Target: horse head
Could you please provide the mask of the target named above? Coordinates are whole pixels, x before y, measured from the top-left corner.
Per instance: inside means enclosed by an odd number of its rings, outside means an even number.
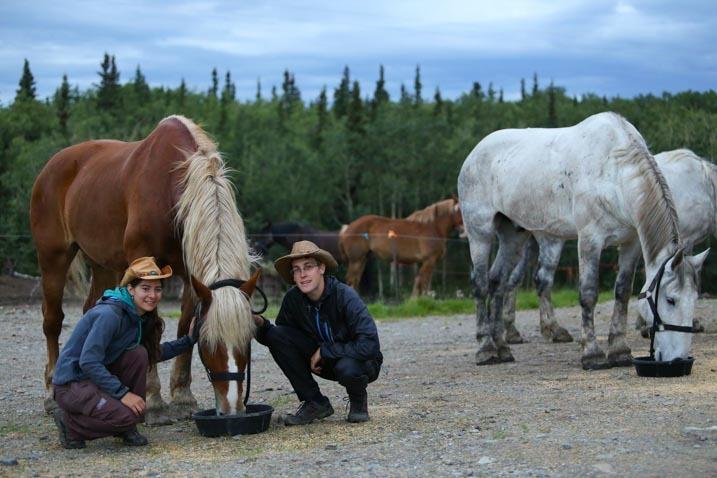
[[[699,274],[709,249],[695,256],[685,256],[683,249],[679,249],[676,253],[663,262],[659,267],[648,270],[646,283],[642,290],[638,304],[638,311],[654,333],[654,358],[659,361],[670,361],[677,358],[687,359],[691,348],[694,312],[699,290]]]
[[[256,287],[256,283],[261,271],[257,269],[247,282],[237,281],[225,281],[230,287],[219,289],[214,286],[208,287],[192,276],[192,285],[199,299],[197,318],[197,326],[201,324],[200,337],[198,344],[199,354],[214,389],[216,410],[217,415],[234,414],[245,411],[245,405],[242,399],[244,370],[249,360],[249,343],[254,333],[254,328],[249,301]],[[236,291],[235,287],[241,283],[238,296],[244,302],[248,312],[244,317],[237,317],[232,314],[210,314],[211,309],[217,302],[215,295],[221,290]],[[236,343],[228,346],[222,331],[228,331],[227,335],[235,335],[234,331],[249,331],[249,334],[240,332],[239,336],[244,343]],[[218,324],[217,321],[249,321],[241,324]]]

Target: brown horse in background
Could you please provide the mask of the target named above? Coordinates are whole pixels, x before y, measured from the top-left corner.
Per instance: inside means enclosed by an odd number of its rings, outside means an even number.
[[[453,198],[434,203],[422,210],[417,211],[404,219],[393,219],[376,215],[369,215],[361,217],[342,229],[339,236],[339,245],[341,252],[348,264],[346,279],[348,285],[356,289],[362,275],[368,254],[372,252],[384,261],[405,264],[422,263],[414,282],[412,297],[424,294],[429,290],[433,270],[437,262],[445,253],[447,236],[454,229],[460,228],[463,223],[459,203]]]
[[[89,141],[63,149],[51,158],[39,175],[33,187],[30,214],[32,233],[37,251],[43,295],[43,326],[48,352],[45,377],[49,389],[59,350],[58,342],[64,317],[62,301],[67,271],[79,250],[92,271],[91,288],[84,305],[85,312],[95,303],[105,289],[116,286],[122,273],[131,261],[140,256],[155,256],[161,265],[169,264],[184,283],[180,318],[177,333],[181,336],[187,332],[195,304],[190,283],[192,276],[208,286],[222,279],[249,280],[251,261],[243,221],[237,210],[233,188],[226,174],[224,163],[214,144],[202,129],[183,116],[170,116],[162,121],[145,140],[130,143],[111,140]],[[212,305],[202,311],[207,318],[201,330],[202,356],[233,351],[236,363],[224,363],[220,372],[243,370],[254,329],[248,298],[236,287],[224,287],[211,291],[211,302],[205,292],[201,302]],[[173,416],[187,416],[197,406],[190,390],[191,350],[175,360],[170,383]],[[148,378],[147,398],[148,422],[166,422],[158,377],[155,366]],[[227,402],[224,384],[213,383],[217,404]],[[232,399],[226,413],[244,409],[243,404]],[[51,400],[46,400],[46,408],[52,406]],[[238,393],[241,398],[241,382]]]

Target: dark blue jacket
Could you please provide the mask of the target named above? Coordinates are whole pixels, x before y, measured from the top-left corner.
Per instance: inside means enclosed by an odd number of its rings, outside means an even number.
[[[122,353],[137,346],[140,334],[141,319],[134,308],[122,301],[112,298],[103,298],[80,319],[60,354],[53,376],[52,384],[61,385],[75,381],[90,380],[102,390],[115,398],[121,399],[129,390],[117,377],[108,371],[107,366],[119,359]],[[170,359],[190,349],[193,345],[188,335],[176,340],[161,344],[161,361]]]
[[[293,327],[316,340],[321,346],[321,358],[332,359],[348,357],[360,360],[374,360],[383,361],[376,325],[366,307],[354,289],[342,283],[332,276],[326,275],[324,291],[318,301],[313,302],[295,286],[286,293],[276,319],[276,325]],[[266,333],[273,325],[265,319],[264,325],[257,331],[257,341],[265,345]]]

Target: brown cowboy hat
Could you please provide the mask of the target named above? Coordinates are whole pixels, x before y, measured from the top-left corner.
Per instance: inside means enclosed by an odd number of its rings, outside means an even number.
[[[333,256],[328,252],[320,248],[311,241],[299,241],[294,243],[290,254],[278,258],[274,263],[276,270],[283,279],[289,284],[293,283],[293,275],[290,270],[292,261],[299,258],[312,257],[325,265],[329,269],[336,269],[337,263]]]
[[[160,269],[157,265],[154,257],[141,257],[134,260],[126,270],[119,286],[125,286],[135,279],[144,279],[151,280],[167,278],[171,276],[173,272],[171,267],[168,265]]]

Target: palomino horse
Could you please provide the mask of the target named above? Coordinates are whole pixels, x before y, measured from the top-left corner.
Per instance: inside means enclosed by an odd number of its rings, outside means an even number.
[[[454,229],[460,228],[463,224],[460,207],[456,199],[452,198],[438,202],[414,213],[406,219],[395,219],[374,215],[362,216],[344,228],[339,235],[339,246],[343,256],[348,263],[348,269],[346,277],[347,284],[356,288],[362,275],[368,254],[372,252],[384,261],[408,264],[420,262],[421,266],[414,282],[412,293],[413,298],[429,291],[432,273],[436,263],[444,255],[446,239],[449,233]]]
[[[182,116],[171,116],[161,121],[145,140],[129,143],[109,140],[89,141],[66,148],[53,156],[38,176],[33,187],[30,214],[32,232],[38,256],[43,294],[43,329],[46,337],[48,358],[45,373],[48,389],[58,354],[58,341],[63,320],[62,300],[67,271],[78,250],[87,259],[92,271],[91,288],[84,305],[85,310],[91,307],[106,288],[116,285],[122,272],[133,259],[142,256],[155,256],[160,264],[169,264],[185,282],[177,334],[182,335],[187,332],[194,308],[189,278],[194,275],[200,283],[210,285],[224,279],[249,279],[251,260],[243,222],[237,210],[233,188],[227,176],[224,163],[214,144],[202,129]],[[222,342],[226,348],[245,354],[254,331],[249,302],[244,294],[234,286],[213,290],[211,305],[205,311],[206,319],[202,334],[206,343],[212,345]],[[187,416],[197,405],[190,389],[191,351],[175,359],[171,378],[172,416]],[[149,422],[165,421],[156,366],[148,378],[147,405]],[[243,409],[243,402],[231,403],[231,411]],[[215,394],[222,394],[215,384]]]
[[[282,222],[275,224],[270,223],[261,230],[254,238],[254,248],[260,255],[264,256],[268,251],[269,247],[276,243],[290,251],[295,242],[299,241],[308,240],[314,243],[320,248],[330,252],[335,259],[340,260],[340,255],[338,243],[339,231],[330,231],[317,229],[312,227],[294,222]]]
[[[473,262],[477,311],[477,365],[514,360],[505,338],[501,310],[509,276],[518,262],[520,249],[531,233],[537,238],[578,239],[583,351],[581,359],[583,368],[590,369],[630,364],[632,356],[625,338],[627,304],[632,287],[633,274],[618,274],[615,289],[616,300],[610,328],[607,359],[596,339],[593,317],[598,291],[598,269],[601,250],[609,245],[620,245],[620,271],[633,270],[641,251],[646,265],[646,283],[644,289],[654,293],[653,279],[661,276],[661,287],[656,308],[667,325],[692,325],[699,271],[706,255],[685,257],[681,246],[677,216],[671,194],[663,176],[638,131],[622,117],[612,112],[592,116],[572,128],[501,130],[489,135],[478,144],[465,160],[458,178],[458,189]],[[672,340],[679,332],[661,332],[656,340],[656,358],[664,360],[688,356],[690,339]],[[489,275],[488,264],[493,238],[497,233],[499,247]],[[490,294],[490,312],[485,302]]]
[[[679,149],[658,154],[653,157],[665,178],[672,195],[679,219],[679,228],[686,252],[691,252],[693,246],[708,236],[717,237],[717,198],[715,194],[717,187],[717,167],[686,149]],[[528,244],[518,265],[512,274],[508,286],[512,291],[506,295],[504,317],[506,329],[506,338],[509,343],[518,343],[523,340],[515,327],[515,288],[524,274],[527,264],[538,254],[538,267],[534,277],[540,300],[540,331],[548,340],[559,341],[566,334],[571,338],[565,329],[558,325],[555,319],[550,297],[550,293],[564,240],[542,237],[539,243],[532,238]],[[634,271],[622,271],[622,275],[632,275]]]

